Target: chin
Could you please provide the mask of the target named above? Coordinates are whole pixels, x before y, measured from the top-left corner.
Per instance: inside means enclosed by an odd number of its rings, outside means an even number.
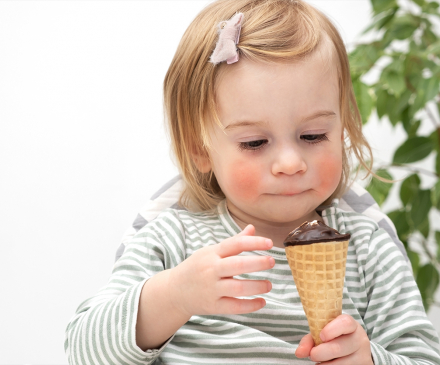
[[[299,220],[307,220],[310,215],[314,212],[314,209],[310,210],[311,209],[295,209],[295,211],[291,211],[291,209],[286,210],[280,209],[275,212],[268,212],[261,218],[270,222],[277,223],[286,223],[295,222]],[[307,213],[300,214],[305,211]]]

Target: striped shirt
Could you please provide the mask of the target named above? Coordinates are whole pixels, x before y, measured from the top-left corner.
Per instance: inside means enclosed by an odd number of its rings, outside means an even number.
[[[244,256],[269,255],[275,259],[275,266],[269,270],[236,276],[240,279],[260,280],[265,279],[272,281],[272,291],[259,296],[266,300],[266,306],[257,312],[235,315],[194,316],[173,335],[161,348],[143,352],[136,344],[135,334],[138,304],[141,290],[146,280],[162,270],[173,268],[202,247],[216,244],[242,231],[231,217],[223,200],[215,213],[197,213],[168,209],[139,231],[127,245],[122,257],[116,262],[108,284],[95,295],[82,303],[66,329],[65,349],[70,364],[200,364],[315,364],[307,359],[297,359],[294,354],[301,338],[309,332],[307,320],[283,249],[275,247],[268,251],[242,252]],[[336,199],[332,206],[322,212],[323,222],[342,233],[352,233],[348,250],[342,312],[350,315],[361,324],[370,339],[372,355],[376,365],[421,364],[440,364],[438,335],[426,316],[418,289],[406,260],[387,233],[371,220],[361,214],[338,209]]]

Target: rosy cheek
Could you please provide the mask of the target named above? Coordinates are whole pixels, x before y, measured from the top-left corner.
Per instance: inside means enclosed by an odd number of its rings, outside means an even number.
[[[242,199],[248,200],[253,198],[257,196],[259,191],[259,187],[261,167],[257,164],[253,164],[248,162],[244,163],[239,161],[231,163],[228,170],[229,179],[228,184],[228,190],[233,194],[238,196]]]
[[[322,158],[317,167],[318,167],[319,175],[321,178],[319,179],[320,183],[320,191],[326,191],[331,190],[331,194],[335,190],[340,180],[342,171],[342,161],[340,157],[332,156],[327,156]]]

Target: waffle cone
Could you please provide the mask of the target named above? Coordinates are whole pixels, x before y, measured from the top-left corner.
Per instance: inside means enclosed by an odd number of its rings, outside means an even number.
[[[287,258],[308,322],[310,330],[316,346],[322,343],[320,336],[320,332],[327,324],[342,313],[342,302],[347,252],[349,240],[345,241],[339,241],[301,245],[289,246],[285,248]]]

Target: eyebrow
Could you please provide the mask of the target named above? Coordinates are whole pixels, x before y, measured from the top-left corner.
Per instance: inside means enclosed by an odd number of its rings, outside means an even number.
[[[258,126],[265,125],[269,124],[267,122],[259,121],[237,121],[239,122],[232,123],[225,127],[224,130],[230,130],[241,127],[252,126]]]
[[[224,130],[230,130],[235,129],[240,127],[257,126],[267,125],[268,123],[269,122],[261,121],[248,121],[244,120],[246,121],[238,121],[234,123],[232,123],[225,127]],[[319,111],[309,116],[302,119],[301,122],[302,123],[321,117],[333,117],[337,114],[332,111],[322,110],[324,111]]]
[[[320,117],[331,117],[336,116],[336,113],[332,112],[334,111],[330,111],[322,110],[324,111],[319,111],[307,117],[302,119],[301,122],[303,123],[311,120],[316,119]]]

